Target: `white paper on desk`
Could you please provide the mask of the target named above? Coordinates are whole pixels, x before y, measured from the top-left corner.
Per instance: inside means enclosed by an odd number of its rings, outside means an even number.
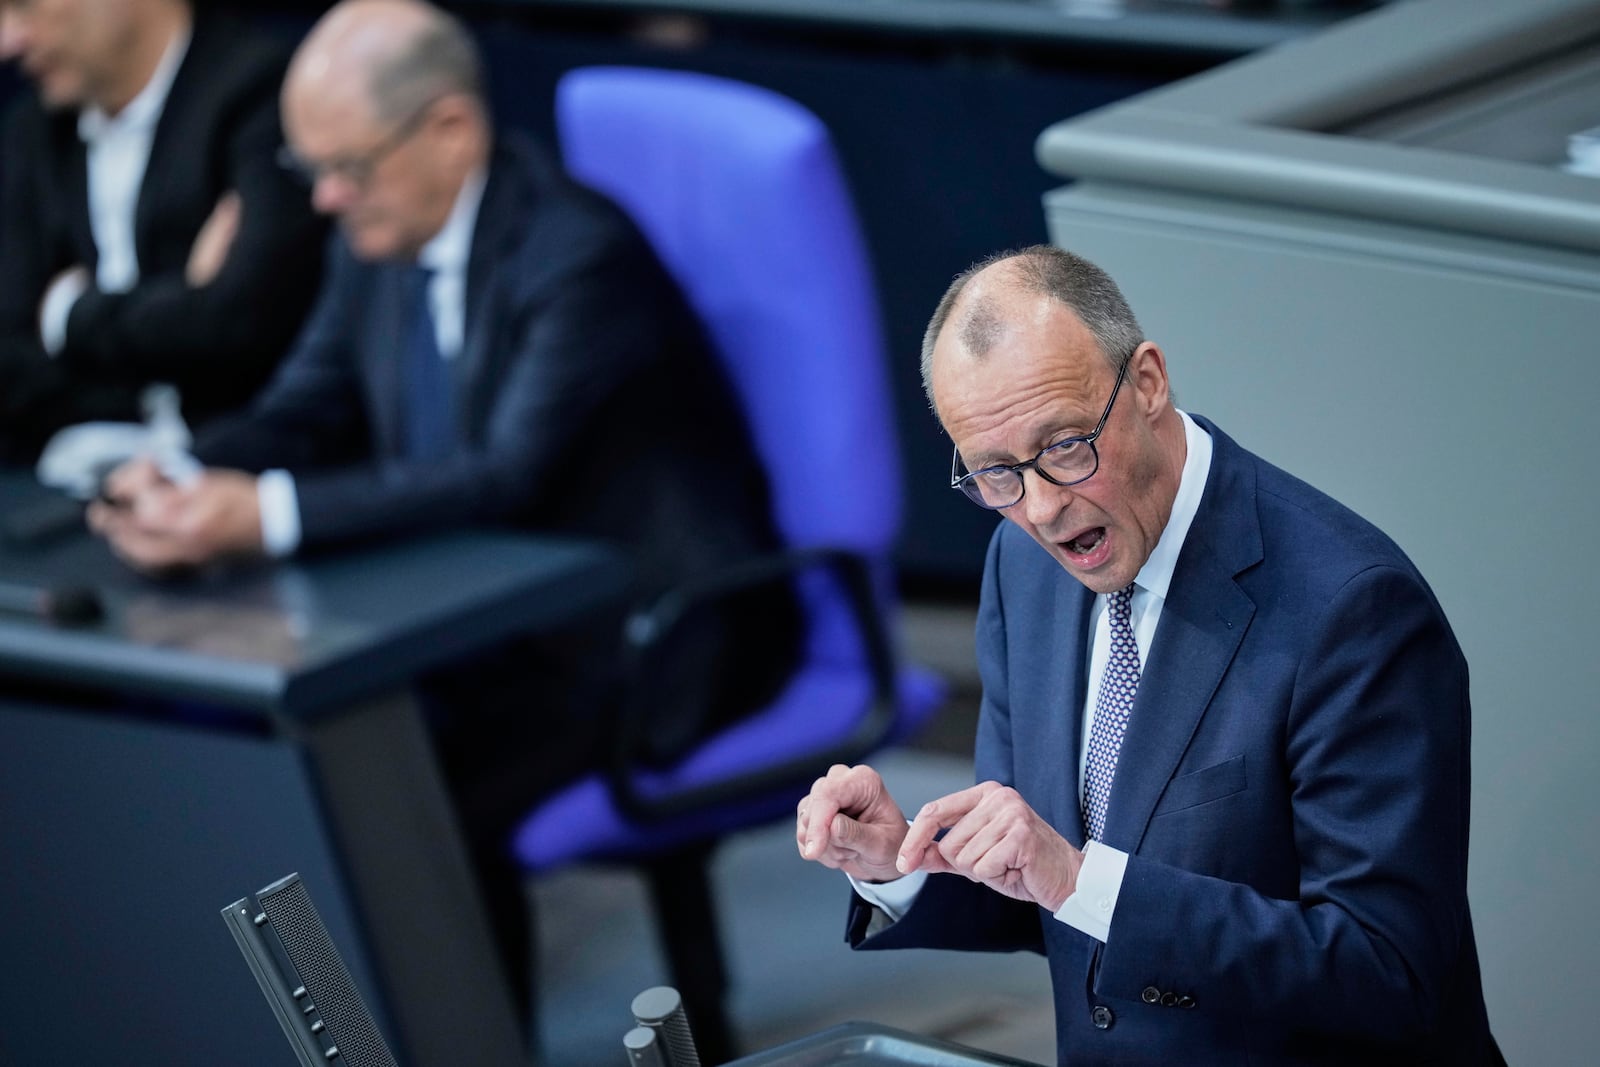
[[[190,474],[197,469],[186,451],[191,442],[191,434],[180,412],[178,391],[169,385],[157,384],[147,387],[140,398],[145,422],[91,422],[60,429],[48,442],[35,468],[39,482],[80,499],[88,499],[98,492],[100,479],[111,469],[139,455],[153,456],[169,479],[182,481],[175,473]]]

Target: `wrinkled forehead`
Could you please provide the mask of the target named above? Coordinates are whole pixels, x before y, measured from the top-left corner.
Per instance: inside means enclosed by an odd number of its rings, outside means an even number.
[[[953,317],[935,345],[931,375],[935,408],[948,433],[959,442],[970,435],[1000,430],[1017,418],[1027,422],[1027,434],[1039,430],[1047,434],[1074,425],[1091,414],[1113,376],[1092,335],[1069,309],[1048,300],[1045,307],[1033,301],[1014,309],[1022,314],[981,314],[970,319]]]
[[[318,157],[340,155],[363,150],[383,135],[384,131],[365,85],[351,73],[315,66],[284,83],[282,117],[285,135],[295,147]]]
[[[936,385],[940,378],[1051,376],[1079,378],[1092,371],[1091,361],[1102,358],[1096,339],[1071,309],[1046,295],[1001,288],[962,294],[935,342],[931,371]]]

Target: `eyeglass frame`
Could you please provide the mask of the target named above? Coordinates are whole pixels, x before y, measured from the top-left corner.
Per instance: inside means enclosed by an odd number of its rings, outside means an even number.
[[[426,118],[442,97],[434,97],[393,127],[374,147],[359,155],[313,164],[303,159],[287,144],[280,145],[276,158],[277,164],[309,188],[325,178],[336,177],[357,189],[365,189],[371,182],[378,167],[421,130]]]
[[[1116,381],[1107,404],[1094,429],[1088,434],[1069,437],[1051,444],[1042,449],[1031,459],[1015,464],[996,464],[958,475],[963,466],[958,445],[953,448],[952,463],[949,488],[961,491],[964,497],[986,510],[996,511],[1015,506],[1025,498],[1026,483],[1021,473],[1030,469],[1045,481],[1058,486],[1065,487],[1081,484],[1098,472],[1100,462],[1096,443],[1105,428],[1135,353],[1128,355],[1121,363]],[[1053,451],[1077,444],[1088,444],[1094,464],[1087,474],[1065,482],[1051,475],[1039,465],[1044,456]],[[1020,490],[1015,500],[1002,505],[992,505],[972,496],[963,486],[981,475],[1002,470],[1016,473]]]

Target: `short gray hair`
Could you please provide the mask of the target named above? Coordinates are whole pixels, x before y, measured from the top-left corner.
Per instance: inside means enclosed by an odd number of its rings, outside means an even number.
[[[1118,370],[1146,338],[1115,281],[1099,267],[1077,255],[1050,245],[1035,246],[998,252],[977,263],[957,276],[942,296],[925,331],[921,349],[921,373],[924,390],[931,407],[933,400],[931,376],[933,349],[955,305],[973,277],[990,267],[1010,260],[1013,282],[1025,292],[1047,296],[1069,308],[1090,332],[1107,361]],[[1003,325],[991,306],[981,305],[972,309],[963,324],[962,342],[969,351],[980,356],[996,340]]]
[[[468,95],[481,103],[485,96],[484,65],[475,41],[460,20],[435,8],[429,24],[401,49],[373,68],[368,88],[374,111],[380,121],[400,122],[417,114],[435,100],[453,93]]]

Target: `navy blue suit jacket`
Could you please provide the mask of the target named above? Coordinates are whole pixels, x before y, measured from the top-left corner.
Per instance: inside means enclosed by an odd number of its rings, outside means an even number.
[[[1042,950],[1050,959],[1061,1064],[1498,1063],[1488,1030],[1467,898],[1470,715],[1467,666],[1440,607],[1417,569],[1385,535],[1337,502],[1240,448],[1211,424],[1197,419],[1214,439],[1213,461],[1199,509],[1180,554],[1123,744],[1109,805],[1105,842],[1131,854],[1108,940],[1104,945],[1042,911],[955,876],[934,876],[902,921],[864,938],[867,907],[856,900],[850,936],[859,947],[941,946],[961,949]],[[1065,837],[1083,847],[1078,770],[1091,594],[1018,527],[1003,522],[990,544],[978,628],[978,655],[985,689],[976,753],[977,778],[1010,784]]]

